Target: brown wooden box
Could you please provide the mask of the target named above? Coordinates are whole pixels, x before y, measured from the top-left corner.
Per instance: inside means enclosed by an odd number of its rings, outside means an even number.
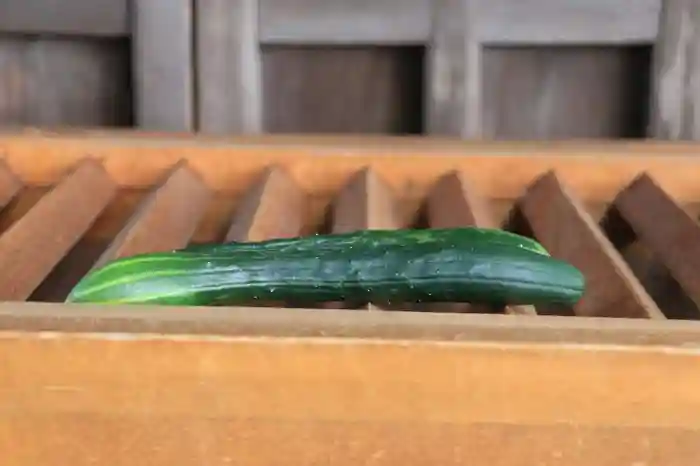
[[[29,132],[0,135],[0,265],[0,459],[4,466],[157,465],[481,465],[652,466],[695,465],[700,457],[700,329],[697,323],[700,291],[700,230],[695,219],[700,205],[700,145],[652,142],[474,143],[424,139],[278,136],[229,140],[103,132],[53,134]],[[70,287],[94,265],[113,257],[207,241],[250,240],[331,230],[466,225],[498,226],[503,222],[517,231],[530,232],[554,254],[577,265],[587,276],[589,290],[575,309],[470,309],[440,306],[419,312],[344,309],[110,307],[60,304]]]

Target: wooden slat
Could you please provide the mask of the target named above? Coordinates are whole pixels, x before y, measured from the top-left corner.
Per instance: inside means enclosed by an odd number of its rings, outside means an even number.
[[[132,2],[133,34],[134,89],[136,106],[135,111],[137,126],[147,129],[169,131],[190,131],[194,129],[194,94],[192,29],[193,31],[193,10],[191,0],[136,0]]]
[[[430,33],[431,1],[427,0],[363,0],[350,2],[342,0],[260,0],[261,10],[261,42],[265,44],[372,44],[422,44],[428,40]]]
[[[603,44],[608,45],[649,44],[655,42],[662,0],[636,0],[629,2],[619,2],[604,0],[475,0],[475,7],[477,35],[480,41],[486,44],[509,45],[577,45]]]
[[[444,175],[436,184],[427,199],[428,220],[431,228],[454,228],[471,226],[485,228],[498,228],[487,201],[472,187],[461,173],[456,171]],[[535,315],[537,310],[532,306],[506,306],[505,313],[512,314]],[[474,312],[481,312],[485,310],[480,306],[471,306],[459,303],[447,309],[456,312],[465,312],[471,309]]]
[[[233,222],[226,236],[226,241],[261,241],[269,239],[297,237],[302,233],[304,222],[305,195],[285,171],[277,167],[273,167],[266,170],[264,174],[247,193],[237,211]]]
[[[457,169],[468,175],[475,188],[488,198],[512,199],[521,195],[533,179],[549,170],[555,170],[560,178],[587,202],[608,202],[640,173],[646,171],[678,202],[696,202],[700,197],[700,187],[696,174],[700,168],[700,145],[684,142],[618,140],[614,141],[472,141],[453,138],[311,135],[266,135],[239,137],[180,135],[131,131],[83,130],[46,131],[34,130],[0,130],[0,151],[14,172],[25,182],[45,186],[55,182],[60,174],[88,154],[104,160],[105,167],[116,182],[126,188],[145,189],[158,182],[163,173],[180,160],[187,160],[213,190],[224,192],[252,184],[265,166],[278,165],[286,169],[304,191],[314,195],[324,196],[340,190],[350,176],[364,167],[370,167],[396,192],[422,196],[448,171]]]
[[[199,130],[210,133],[258,133],[262,131],[262,90],[261,55],[258,34],[258,0],[197,0],[196,35],[197,65],[198,111]]]
[[[700,282],[697,277],[700,272],[700,225],[687,213],[647,175],[643,174],[618,195],[613,203],[613,207],[634,233],[662,262],[696,305],[700,305]]]
[[[653,63],[650,126],[652,136],[664,139],[686,139],[695,140],[700,138],[700,84],[700,63],[698,59],[700,39],[700,3],[694,0],[664,0],[662,8],[659,35],[654,48]]]
[[[560,181],[554,172],[549,172],[538,179],[531,185],[522,199],[519,206],[535,236],[553,256],[569,262],[579,269],[586,276],[586,293],[574,309],[576,314],[582,316],[600,316],[646,318],[660,319],[665,317],[635,277],[629,267],[581,204]]]
[[[391,190],[379,176],[370,169],[363,169],[349,180],[347,184],[338,196],[333,206],[333,214],[332,233],[345,233],[363,230],[386,229],[397,229],[403,227],[398,215],[396,201]],[[361,306],[362,309],[375,310],[381,309],[378,305],[370,303]],[[393,303],[379,303],[383,307]],[[331,303],[330,308],[335,306],[339,303]],[[347,303],[352,307],[357,303]]]
[[[0,160],[0,211],[11,201],[20,190],[22,186],[21,182],[11,171],[4,161]]]
[[[427,66],[427,129],[429,134],[457,136],[464,138],[480,138],[482,130],[482,46],[473,34],[474,28],[470,25],[479,19],[474,16],[472,0],[440,0],[432,4],[434,8],[431,39],[428,47]]]
[[[204,213],[211,196],[211,192],[198,176],[185,164],[178,164],[162,183],[154,188],[96,262],[94,267],[99,267],[111,260],[143,253],[172,250],[187,246]]]
[[[128,10],[129,0],[1,0],[0,5],[0,32],[5,33],[34,34],[55,34],[85,36],[128,36],[130,32]]]
[[[551,344],[512,342],[436,341],[386,341],[334,338],[212,338],[204,335],[175,338],[166,335],[80,334],[4,332],[0,337],[0,377],[4,386],[0,402],[0,449],[18,466],[31,464],[145,466],[237,463],[253,466],[277,464],[315,465],[332,458],[337,466],[371,463],[378,466],[566,464],[570,466],[647,465],[694,466],[700,453],[700,422],[696,413],[700,402],[700,359],[696,347],[660,347]]]
[[[379,229],[396,229],[402,227],[396,208],[396,202],[390,188],[385,183],[372,169],[363,169],[352,178],[341,192],[335,202],[332,229],[333,233],[344,233],[362,230]]]
[[[114,183],[99,162],[89,159],[83,162],[52,190],[48,193],[26,214],[9,228],[0,238],[0,257],[3,263],[0,273],[0,300],[25,300],[88,229],[112,199],[116,191]]]
[[[305,312],[291,312],[287,309],[271,308],[261,313],[258,307],[188,307],[133,305],[98,305],[84,306],[27,302],[20,305],[13,303],[0,303],[0,330],[29,332],[96,333],[189,336],[295,338],[344,338],[374,340],[429,341],[511,343],[563,344],[604,345],[635,347],[694,348],[700,344],[700,321],[596,318],[575,319],[570,317],[545,315],[535,318],[494,314],[437,314],[399,311],[390,313],[358,313],[353,310],[337,310],[331,313],[317,309],[304,309]]]

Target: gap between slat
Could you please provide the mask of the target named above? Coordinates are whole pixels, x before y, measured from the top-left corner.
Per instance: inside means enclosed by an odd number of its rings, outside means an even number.
[[[22,183],[14,174],[3,160],[0,160],[0,211],[18,194],[22,187]]]
[[[642,174],[617,195],[609,211],[616,210],[615,214],[629,226],[636,237],[657,256],[694,303],[700,307],[700,281],[698,277],[700,270],[700,225],[679,205],[647,174]]]
[[[574,313],[580,316],[649,318],[661,319],[665,317],[634,275],[630,268],[584,208],[581,202],[573,196],[552,171],[538,178],[530,187],[518,205],[534,235],[553,256],[569,262],[580,270],[586,276],[586,291],[580,302],[574,306]]]
[[[333,206],[333,213],[332,232],[336,234],[365,230],[394,230],[402,227],[397,210],[397,202],[391,188],[372,170],[367,167],[352,177],[337,198]],[[328,303],[328,307],[333,308],[340,306],[371,310],[382,310],[386,307],[383,302],[381,306],[372,303],[355,306],[355,303]],[[401,306],[401,302],[396,304]]]
[[[99,267],[112,260],[137,254],[178,249],[186,247],[202,217],[212,194],[201,178],[184,163],[179,163],[167,174],[165,179],[151,191],[95,264],[94,268]]]
[[[90,227],[116,194],[116,185],[99,162],[88,159],[82,162],[55,187],[49,192],[25,215],[11,226],[0,238],[0,259],[3,265],[0,271],[0,299],[15,301],[26,300],[67,253]]]
[[[427,200],[427,207],[428,221],[431,228],[452,228],[465,227],[498,228],[487,201],[470,185],[461,173],[455,171],[445,175],[439,179],[430,193]],[[492,309],[488,306],[472,305],[465,303],[441,303],[437,305],[430,305],[431,309],[442,312],[467,312],[490,313]],[[537,315],[534,306],[521,305],[505,306],[504,312],[508,314],[529,315]]]

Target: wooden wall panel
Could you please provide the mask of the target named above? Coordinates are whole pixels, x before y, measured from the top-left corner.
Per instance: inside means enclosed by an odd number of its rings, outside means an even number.
[[[422,93],[422,72],[423,50],[419,47],[392,48],[378,47],[270,47],[263,48],[263,85],[264,129],[269,132],[310,132],[387,133],[396,134],[421,132],[423,116]]]
[[[75,126],[127,126],[131,124],[130,67],[128,41],[124,39],[112,39],[100,41],[12,36],[0,36],[0,125]]]
[[[509,47],[486,49],[483,54],[484,68],[484,136],[488,138],[509,139],[533,139],[642,137],[646,129],[649,83],[650,47],[566,47]]]

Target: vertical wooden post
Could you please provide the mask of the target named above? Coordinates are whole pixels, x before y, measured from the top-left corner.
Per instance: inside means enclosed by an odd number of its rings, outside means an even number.
[[[191,0],[132,0],[134,84],[136,123],[139,127],[152,130],[175,131],[191,131],[195,129],[193,108],[194,104],[192,26],[193,14]]]
[[[259,0],[195,0],[197,7],[196,41],[197,59],[197,82],[199,129],[204,132],[219,133],[257,133],[262,131],[262,91],[261,56],[258,35]]]
[[[431,134],[459,136],[465,138],[480,138],[482,134],[482,49],[471,25],[473,9],[472,0],[437,0],[433,4],[432,36],[428,45],[427,86],[427,132]]]
[[[651,100],[650,135],[658,138],[677,140],[700,140],[700,2],[696,0],[664,0],[661,13],[658,39],[654,51],[653,79]]]

